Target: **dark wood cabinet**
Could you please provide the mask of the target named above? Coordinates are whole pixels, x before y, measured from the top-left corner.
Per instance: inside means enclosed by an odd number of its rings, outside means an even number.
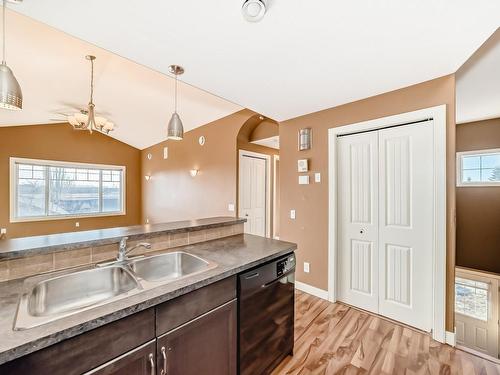
[[[198,375],[202,374],[235,375],[237,371],[237,336],[236,325],[237,305],[236,300],[232,300],[165,334],[157,339],[157,366],[159,375]]]
[[[156,375],[156,360],[155,356],[156,348],[156,340],[152,340],[152,341],[133,350],[85,374],[89,375]]]

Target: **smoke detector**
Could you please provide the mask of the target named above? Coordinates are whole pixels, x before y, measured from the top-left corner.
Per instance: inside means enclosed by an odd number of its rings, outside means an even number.
[[[264,16],[266,12],[267,8],[268,0],[245,0],[242,7],[242,13],[244,17],[247,21],[253,22],[257,22],[261,20]]]

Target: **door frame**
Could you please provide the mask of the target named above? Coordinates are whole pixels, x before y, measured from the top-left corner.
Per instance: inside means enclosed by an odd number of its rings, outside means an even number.
[[[276,234],[276,218],[279,214],[279,212],[277,212],[276,202],[277,192],[278,190],[276,184],[277,178],[277,167],[276,169],[277,163],[280,159],[279,155],[273,155],[273,179],[272,183],[273,187],[273,219],[272,238],[278,240],[279,240],[279,238]]]
[[[266,237],[270,237],[271,233],[271,179],[271,156],[266,154],[250,151],[239,149],[238,168],[238,216],[241,217],[241,180],[242,176],[241,171],[241,161],[243,157],[251,157],[255,158],[264,159],[266,163],[266,217]]]
[[[434,193],[433,209],[434,213],[433,244],[433,262],[432,267],[433,271],[432,312],[432,337],[437,341],[444,343],[446,339],[445,321],[446,311],[446,159],[446,105],[442,105],[424,109],[346,125],[328,129],[329,210],[328,239],[328,297],[331,302],[336,302],[338,293],[337,268],[338,240],[337,225],[338,221],[337,186],[338,182],[337,173],[338,152],[337,141],[337,135],[374,130],[433,118],[433,139],[434,181],[433,187]]]

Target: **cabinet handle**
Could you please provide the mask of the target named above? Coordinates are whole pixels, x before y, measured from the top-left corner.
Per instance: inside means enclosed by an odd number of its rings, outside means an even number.
[[[152,353],[150,353],[148,358],[149,358],[151,369],[150,375],[151,373],[151,375],[155,375],[155,368],[154,357]]]
[[[160,348],[162,349],[161,350],[163,361],[163,368],[160,373],[162,375],[166,375],[167,373],[167,363],[166,350],[164,346]]]

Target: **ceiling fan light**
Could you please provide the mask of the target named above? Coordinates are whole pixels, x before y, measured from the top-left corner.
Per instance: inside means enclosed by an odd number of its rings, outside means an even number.
[[[13,73],[11,69],[3,62],[0,66],[0,108],[12,110],[22,110],[23,97],[22,92],[20,86]]]
[[[103,130],[107,131],[108,132],[114,130],[114,123],[113,123],[109,121],[107,121],[103,126]]]
[[[86,114],[79,112],[80,113],[76,113],[74,116],[76,120],[79,124],[83,124],[87,123],[88,119],[88,116]]]
[[[168,124],[167,133],[167,139],[172,140],[182,140],[184,131],[182,122],[179,116],[176,112],[174,112]]]
[[[67,116],[67,120],[70,125],[74,126],[78,126],[79,124],[75,116],[73,115],[69,115],[71,116]]]
[[[95,118],[95,122],[98,127],[104,127],[107,122],[107,121],[104,117],[96,116]]]

